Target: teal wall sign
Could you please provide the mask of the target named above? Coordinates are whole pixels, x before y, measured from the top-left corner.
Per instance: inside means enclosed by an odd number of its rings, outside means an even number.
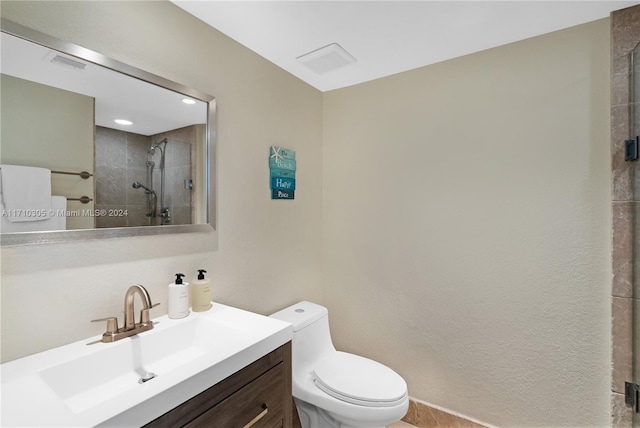
[[[295,179],[295,171],[280,169],[275,168],[271,168],[270,171],[270,177],[272,178],[276,177],[287,178]]]
[[[272,189],[272,199],[294,199],[294,197],[295,191],[291,190],[284,190]]]
[[[293,159],[276,159],[272,156],[269,160],[269,164],[271,169],[287,170],[292,171],[296,171],[296,161]]]
[[[295,195],[296,183],[295,177],[297,166],[295,155],[295,151],[275,146],[271,146],[269,159],[271,199],[294,199]]]
[[[271,180],[271,189],[290,190],[295,190],[295,179],[291,178],[276,177],[272,177]]]

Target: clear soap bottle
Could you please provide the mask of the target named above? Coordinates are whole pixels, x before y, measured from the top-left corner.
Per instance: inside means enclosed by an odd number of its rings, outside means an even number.
[[[209,310],[212,306],[211,301],[211,291],[210,280],[203,275],[208,271],[199,268],[197,279],[192,282],[191,287],[192,310],[195,312],[201,312]]]
[[[189,283],[182,280],[185,275],[181,273],[178,273],[174,283],[169,284],[168,297],[168,317],[174,319],[184,318],[189,315],[189,305],[190,301],[189,294]]]

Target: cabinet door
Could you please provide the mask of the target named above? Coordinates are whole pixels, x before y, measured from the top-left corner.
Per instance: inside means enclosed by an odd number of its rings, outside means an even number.
[[[283,397],[285,393],[285,383],[284,364],[280,363],[217,405],[186,425],[189,428],[211,427],[232,428],[241,428],[249,426],[253,428],[271,428],[275,426],[281,426],[284,418]]]

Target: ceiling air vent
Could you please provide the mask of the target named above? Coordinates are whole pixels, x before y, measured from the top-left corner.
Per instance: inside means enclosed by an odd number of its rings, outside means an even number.
[[[57,54],[50,53],[47,57],[51,57],[50,62],[53,64],[59,65],[72,68],[78,70],[84,70],[87,64],[77,60],[64,56]]]
[[[324,74],[353,63],[357,60],[336,42],[328,45],[295,58],[301,63],[313,71],[319,74]]]

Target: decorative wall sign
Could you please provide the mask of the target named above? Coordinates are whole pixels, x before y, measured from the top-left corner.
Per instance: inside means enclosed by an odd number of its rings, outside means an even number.
[[[294,195],[295,191],[291,190],[291,191],[272,189],[272,199],[294,199]]]
[[[295,156],[295,151],[274,146],[270,146],[270,153],[269,161],[270,173],[270,179],[271,199],[294,199],[296,184],[295,176],[297,166]]]
[[[271,178],[275,177],[290,178],[295,178],[295,171],[280,169],[275,168],[271,168],[270,171],[270,176]]]
[[[276,177],[272,177],[271,180],[271,189],[290,190],[295,190],[295,179],[291,178]]]

